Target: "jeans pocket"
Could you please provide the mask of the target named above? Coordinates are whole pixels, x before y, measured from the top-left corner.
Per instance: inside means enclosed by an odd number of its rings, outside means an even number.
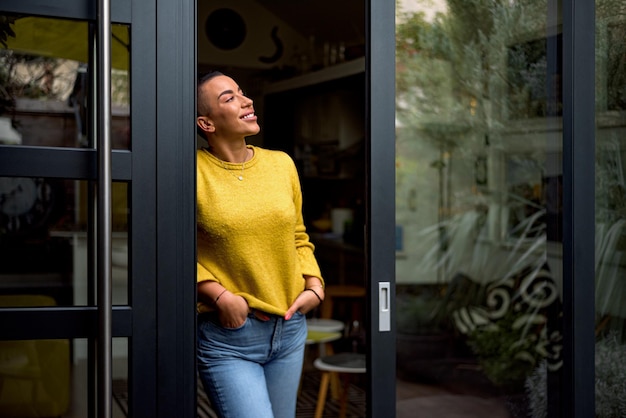
[[[220,321],[219,317],[216,312],[215,314],[204,316],[199,323],[200,329],[209,332],[222,331],[226,332],[230,332],[240,330],[244,328],[248,324],[250,320],[250,315],[247,316],[245,320],[240,326],[233,328],[229,328],[222,325]]]
[[[232,328],[226,327],[218,323],[218,324],[215,325],[222,329],[228,331],[237,331],[243,329],[249,323],[251,318],[250,314],[249,314],[241,325],[237,327]]]

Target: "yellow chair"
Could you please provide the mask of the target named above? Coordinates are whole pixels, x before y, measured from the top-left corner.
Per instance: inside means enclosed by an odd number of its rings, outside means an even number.
[[[0,341],[0,416],[16,418],[29,417],[60,417],[69,409],[70,395],[70,349],[68,340],[15,340],[13,341]],[[39,295],[20,295],[12,296],[2,295],[0,299],[0,307],[13,306],[52,306],[56,304],[53,298]]]

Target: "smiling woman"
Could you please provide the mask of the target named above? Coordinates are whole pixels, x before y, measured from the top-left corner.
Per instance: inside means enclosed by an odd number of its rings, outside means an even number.
[[[211,72],[198,81],[198,130],[208,141],[208,147],[197,152],[197,215],[198,347],[197,354],[199,375],[212,404],[222,417],[286,418],[294,416],[307,332],[305,314],[316,307],[324,299],[324,285],[302,217],[302,197],[298,175],[294,162],[287,154],[246,144],[246,137],[257,134],[260,130],[252,102],[233,79],[218,72]]]

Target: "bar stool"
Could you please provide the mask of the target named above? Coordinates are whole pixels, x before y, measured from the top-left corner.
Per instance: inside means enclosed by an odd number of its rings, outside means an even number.
[[[341,332],[333,331],[334,332],[322,331],[308,330],[307,334],[306,345],[316,344],[320,344],[320,352],[324,352],[324,344],[340,339],[342,336]]]
[[[323,356],[328,354],[326,351],[326,345],[332,343],[330,342],[338,340],[342,337],[342,333],[338,331],[330,331],[311,329],[309,328],[307,331],[306,346],[314,345],[318,345],[318,355]],[[305,365],[303,362],[303,367],[301,379],[300,378],[298,393],[300,393],[302,385],[302,380],[304,376],[305,369]],[[305,358],[306,360],[306,353]],[[342,326],[343,329],[343,323]]]
[[[341,304],[341,307],[349,307],[350,311],[345,318],[350,321],[357,320],[363,321],[364,317],[363,308],[366,295],[366,290],[364,286],[354,285],[327,285],[325,288],[325,297],[324,302],[321,306],[320,317],[323,320],[331,320],[337,313],[336,305],[340,302],[348,302]],[[331,396],[335,399],[339,399],[340,395],[340,383],[337,374],[332,374],[330,378]],[[332,344],[326,344],[326,355],[334,354]],[[343,312],[342,318],[347,313]]]
[[[341,353],[333,355],[318,358],[314,361],[314,365],[318,370],[322,371],[322,374],[315,414],[315,418],[321,418],[324,410],[327,394],[329,387],[331,376],[339,374],[344,377],[344,384],[341,392],[340,405],[340,418],[344,418],[346,415],[350,378],[353,373],[366,373],[366,358],[364,354],[356,353]]]
[[[306,320],[308,329],[313,331],[332,332],[342,331],[345,325],[342,321],[332,319],[316,318],[315,317]]]

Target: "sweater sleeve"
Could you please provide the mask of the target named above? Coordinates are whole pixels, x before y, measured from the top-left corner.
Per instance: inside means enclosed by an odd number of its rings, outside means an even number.
[[[197,262],[197,282],[199,283],[205,281],[217,281],[213,275],[199,262]]]
[[[314,254],[315,247],[310,241],[306,229],[302,213],[303,198],[299,179],[296,167],[292,161],[292,182],[294,201],[294,205],[296,212],[295,239],[296,249],[299,262],[303,276],[314,276],[320,278],[323,284],[323,278],[318,264]]]
[[[203,236],[202,232],[198,229],[197,236],[197,244],[196,248],[197,258],[197,282],[199,283],[203,281],[213,281],[220,282],[211,271],[207,268],[203,262],[203,260],[210,260],[210,256],[209,258],[208,255],[207,245],[203,244]]]

